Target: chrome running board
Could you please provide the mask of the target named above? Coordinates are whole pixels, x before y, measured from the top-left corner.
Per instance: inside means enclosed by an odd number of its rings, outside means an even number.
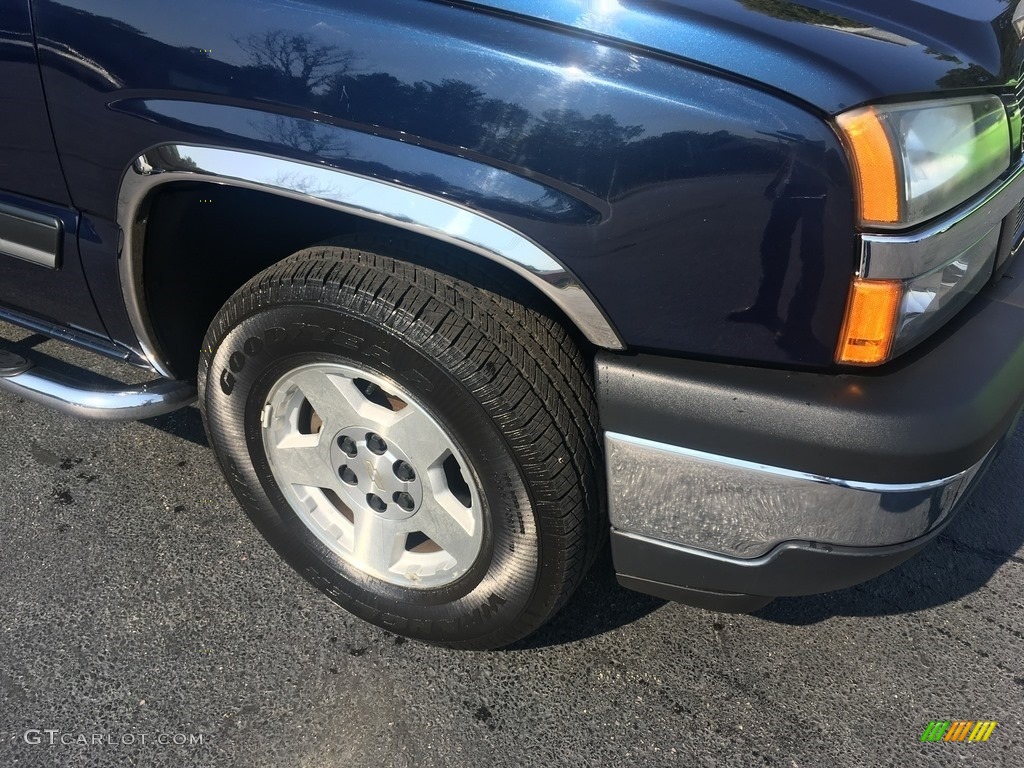
[[[137,420],[165,414],[192,404],[196,395],[194,387],[179,381],[163,379],[136,385],[117,384],[87,385],[71,377],[35,364],[19,355],[0,349],[0,389],[67,414],[96,420]]]

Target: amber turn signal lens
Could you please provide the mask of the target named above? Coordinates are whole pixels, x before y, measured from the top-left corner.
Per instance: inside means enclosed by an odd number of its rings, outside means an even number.
[[[901,221],[900,202],[901,198],[895,153],[885,128],[877,112],[871,107],[839,116],[838,123],[848,139],[854,160],[861,222],[892,224]]]
[[[845,319],[836,354],[836,362],[845,364],[866,365],[876,365],[888,360],[897,330],[897,318],[903,292],[902,282],[897,280],[872,280],[854,279],[852,286]]]

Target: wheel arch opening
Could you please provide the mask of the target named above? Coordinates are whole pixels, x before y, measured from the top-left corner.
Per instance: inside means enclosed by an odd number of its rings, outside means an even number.
[[[388,255],[435,269],[520,301],[526,301],[568,329],[585,350],[590,346],[572,321],[534,285],[505,266],[469,250],[392,225],[269,192],[206,182],[177,181],[155,188],[148,199],[142,260],[142,287],[148,321],[171,372],[182,380],[194,381],[204,335],[214,317],[231,295],[253,276],[302,249],[329,242],[388,244]]]

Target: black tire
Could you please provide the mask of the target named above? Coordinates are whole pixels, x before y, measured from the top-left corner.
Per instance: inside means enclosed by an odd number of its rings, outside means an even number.
[[[604,538],[603,480],[591,367],[580,345],[543,305],[513,284],[499,284],[492,275],[468,273],[466,265],[445,267],[447,274],[409,262],[419,257],[398,240],[361,241],[360,248],[325,246],[304,250],[257,275],[233,295],[213,321],[205,339],[198,373],[199,403],[210,442],[237,497],[259,530],[291,565],[338,604],[367,621],[414,639],[465,649],[493,649],[513,643],[547,622],[563,605],[582,580]],[[261,414],[273,382],[300,365],[327,361],[358,367],[398,383],[421,402],[470,459],[484,513],[483,544],[472,568],[453,583],[434,589],[409,589],[372,577],[327,548],[296,515],[271,473],[262,437]]]

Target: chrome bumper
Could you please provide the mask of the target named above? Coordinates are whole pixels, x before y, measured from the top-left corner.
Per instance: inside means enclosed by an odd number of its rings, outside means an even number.
[[[784,542],[798,540],[841,546],[874,547],[905,542],[925,535],[943,524],[989,457],[958,474],[928,482],[902,485],[853,482],[715,455],[617,433],[605,433],[611,525],[614,529],[734,557],[755,559]]]

